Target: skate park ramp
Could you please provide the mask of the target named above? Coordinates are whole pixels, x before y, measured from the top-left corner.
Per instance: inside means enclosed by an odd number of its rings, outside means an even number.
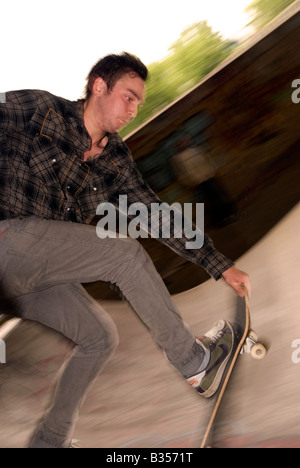
[[[216,422],[215,445],[221,447],[300,447],[300,414],[299,401],[300,387],[299,370],[300,366],[299,287],[300,262],[299,243],[300,205],[296,205],[258,244],[237,260],[237,266],[251,274],[253,291],[250,303],[253,328],[269,349],[265,360],[257,361],[247,354],[240,357],[226,394]],[[81,409],[74,436],[83,448],[124,448],[128,447],[195,448],[200,446],[200,437],[212,407],[213,400],[202,400],[166,361],[161,350],[156,347],[150,335],[126,302],[102,301],[101,303],[115,320],[120,334],[120,345],[115,355],[89,392]],[[25,448],[33,431],[49,404],[61,364],[73,345],[56,333],[35,323],[23,322],[6,340],[7,363],[0,366],[0,448]],[[222,282],[211,280],[173,297],[184,319],[196,335],[209,330],[216,319],[233,317],[236,301],[235,293]]]
[[[217,249],[233,260],[238,259],[265,236],[300,200],[300,140],[299,136],[300,120],[300,104],[292,101],[292,83],[300,78],[299,42],[300,30],[300,0],[293,4],[274,21],[239,47],[236,52],[194,87],[131,134],[126,137],[126,143],[129,147],[143,177],[163,201],[169,204],[205,203],[205,232],[212,238]],[[140,239],[172,295],[194,288],[209,279],[205,271],[154,239]],[[210,181],[195,187],[195,183],[185,183],[178,175],[178,144],[182,145],[182,139],[200,152],[210,166],[214,167]],[[98,283],[89,286],[89,291],[96,299],[116,299],[111,290]],[[192,166],[193,175],[202,176],[203,166]],[[179,172],[186,174],[187,167],[183,165]],[[177,173],[174,169],[174,159],[177,164]]]

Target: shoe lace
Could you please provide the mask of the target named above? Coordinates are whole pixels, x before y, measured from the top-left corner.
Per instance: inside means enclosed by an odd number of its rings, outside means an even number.
[[[221,329],[217,334],[211,337],[210,338],[211,342],[215,344],[215,343],[221,339],[223,335],[223,331]]]

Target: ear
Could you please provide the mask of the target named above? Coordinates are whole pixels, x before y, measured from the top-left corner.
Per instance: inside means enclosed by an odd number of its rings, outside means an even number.
[[[104,80],[100,77],[99,77],[95,79],[93,86],[93,94],[98,97],[99,97],[104,94],[107,90],[107,86]]]

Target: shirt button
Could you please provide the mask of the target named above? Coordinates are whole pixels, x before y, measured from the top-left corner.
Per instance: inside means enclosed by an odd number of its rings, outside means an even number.
[[[96,191],[97,191],[97,187],[93,187],[93,190]]]
[[[70,208],[67,208],[67,211],[70,211]]]
[[[56,159],[52,159],[52,161],[54,164],[57,160]]]

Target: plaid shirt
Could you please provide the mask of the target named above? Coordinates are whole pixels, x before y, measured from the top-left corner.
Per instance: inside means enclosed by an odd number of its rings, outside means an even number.
[[[91,148],[91,140],[84,126],[83,119],[83,100],[73,102],[54,96],[47,92],[36,90],[25,90],[5,93],[0,93],[0,220],[11,218],[33,216],[56,220],[70,221],[89,224],[95,216],[97,207],[101,202],[108,202],[117,205],[120,195],[127,195],[129,204],[140,202],[150,208],[152,203],[160,203],[159,199],[143,179],[136,166],[128,148],[117,134],[110,134],[108,142],[100,157],[90,161],[83,161],[83,153]],[[183,257],[202,266],[214,279],[219,279],[224,271],[234,264],[214,248],[212,241],[206,235],[202,249],[189,250],[185,248],[186,238],[179,238],[159,239]]]

